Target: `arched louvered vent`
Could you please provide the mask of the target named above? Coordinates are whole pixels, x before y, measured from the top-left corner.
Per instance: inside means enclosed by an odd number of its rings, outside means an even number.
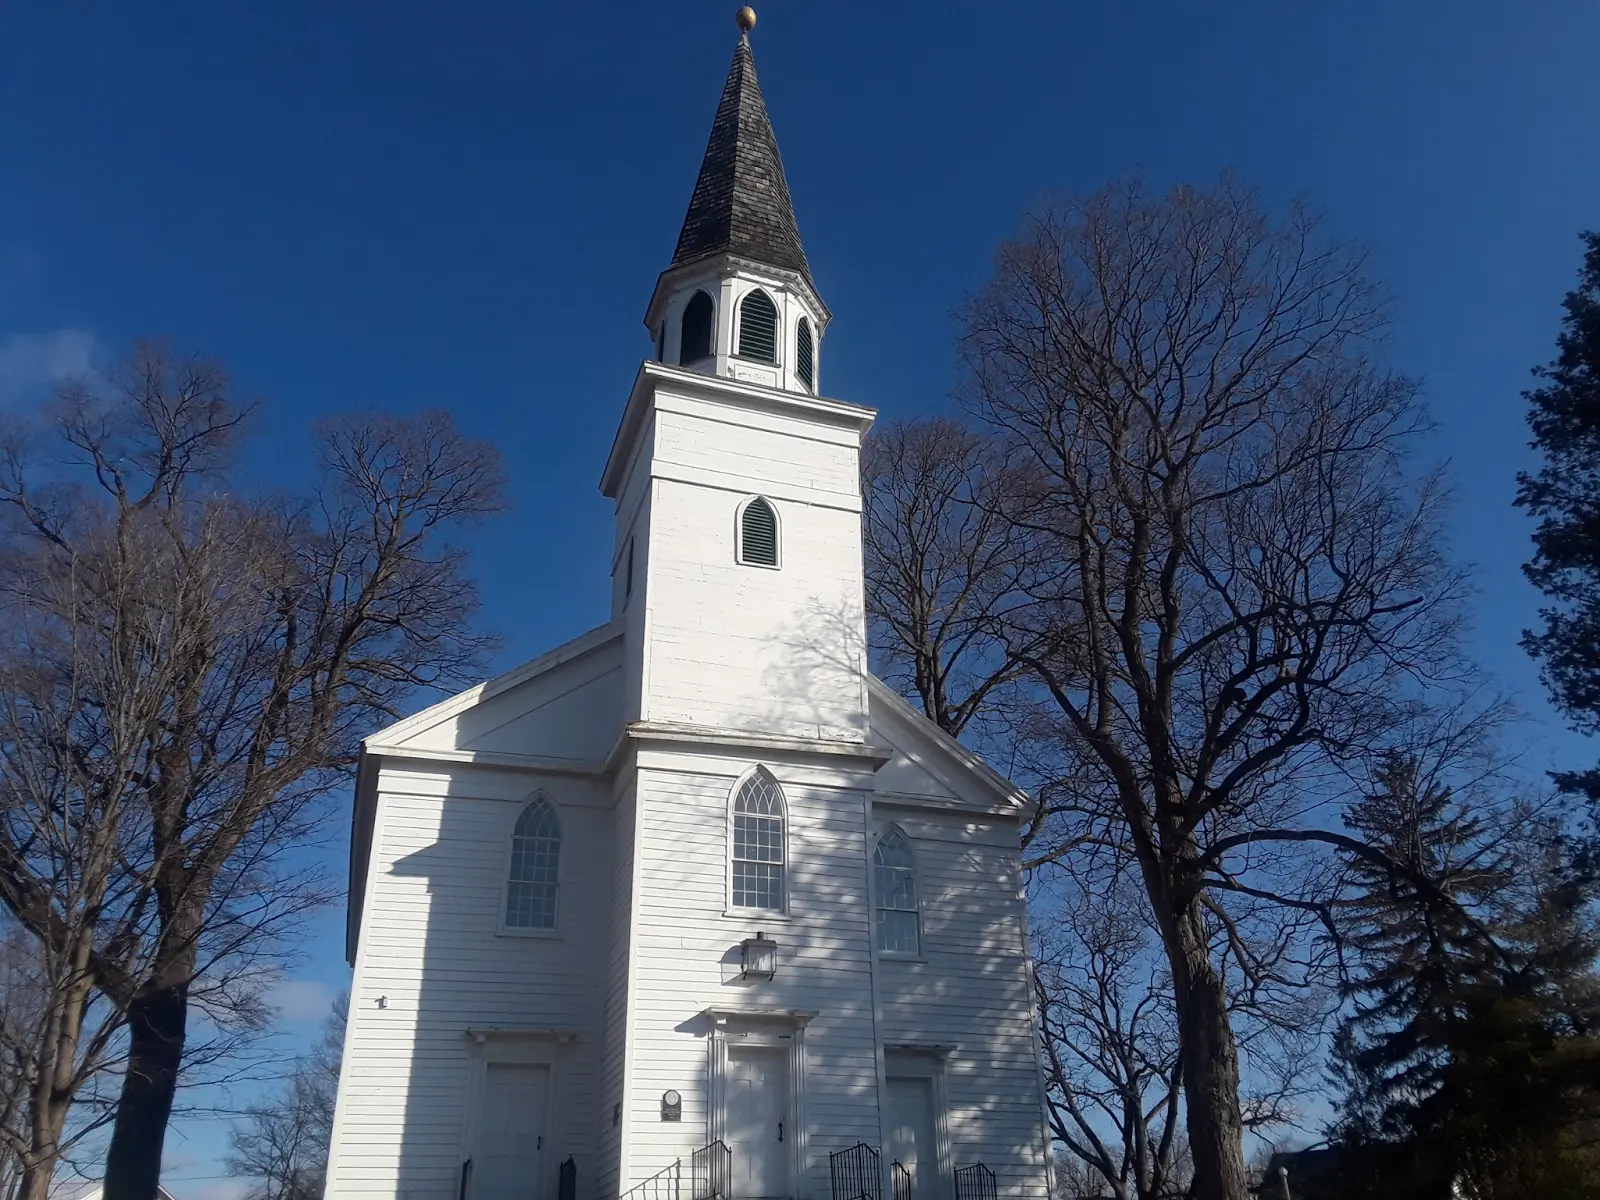
[[[703,291],[697,291],[685,308],[681,322],[679,364],[687,365],[709,357],[712,352],[712,335],[714,319],[714,306],[711,297]]]
[[[777,334],[777,309],[770,297],[759,289],[748,293],[740,307],[739,344],[738,353],[740,357],[771,363],[776,362]]]
[[[808,319],[803,317],[798,322],[796,342],[796,375],[800,382],[809,390],[814,390],[814,350],[812,330]]]
[[[747,504],[740,517],[740,551],[739,558],[742,563],[778,567],[778,533],[776,512],[768,501],[758,497]]]

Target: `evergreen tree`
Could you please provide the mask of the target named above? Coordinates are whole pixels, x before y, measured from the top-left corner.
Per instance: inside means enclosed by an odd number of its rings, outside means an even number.
[[[1582,234],[1586,249],[1578,286],[1566,295],[1556,360],[1534,371],[1544,384],[1525,393],[1535,447],[1543,453],[1546,464],[1535,474],[1520,474],[1516,504],[1540,519],[1534,535],[1535,556],[1524,568],[1529,579],[1554,603],[1540,611],[1544,630],[1525,633],[1523,646],[1539,660],[1553,700],[1581,732],[1600,732],[1600,232]],[[1600,802],[1600,767],[1557,777],[1562,787]]]
[[[1405,870],[1404,876],[1360,859],[1351,863],[1355,895],[1345,911],[1346,943],[1356,967],[1348,989],[1353,1013],[1340,1029],[1335,1046],[1336,1070],[1348,1089],[1343,1129],[1347,1137],[1381,1141],[1413,1138],[1429,1123],[1425,1110],[1439,1092],[1449,1065],[1449,1026],[1461,1018],[1467,993],[1494,977],[1493,947],[1476,915],[1505,886],[1509,868],[1504,851],[1448,789],[1423,778],[1419,761],[1393,754],[1378,771],[1376,789],[1345,811],[1345,821],[1353,832]]]
[[[1451,1178],[1482,1199],[1533,1194],[1600,1196],[1600,1166],[1585,1146],[1600,1109],[1600,997],[1593,968],[1598,949],[1588,891],[1548,830],[1511,812],[1483,815],[1424,778],[1415,760],[1395,756],[1384,765],[1377,788],[1347,811],[1346,820],[1367,842],[1400,864],[1411,878],[1356,864],[1357,895],[1346,913],[1357,969],[1350,986],[1351,1013],[1336,1039],[1335,1062],[1347,1094],[1339,1134],[1346,1144],[1384,1143],[1408,1148],[1421,1195]]]

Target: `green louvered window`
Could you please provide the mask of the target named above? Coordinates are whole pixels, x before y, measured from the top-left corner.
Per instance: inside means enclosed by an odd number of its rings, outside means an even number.
[[[776,362],[778,313],[775,304],[765,292],[758,289],[747,294],[740,307],[739,340],[739,357],[770,363]]]
[[[688,365],[709,357],[712,352],[712,334],[714,319],[714,306],[711,297],[703,291],[697,291],[685,308],[681,322],[679,364]]]
[[[814,350],[812,330],[808,320],[803,317],[798,321],[796,344],[796,374],[801,383],[809,390],[814,390]]]
[[[778,566],[778,533],[776,512],[768,501],[759,497],[747,503],[740,517],[740,548],[739,559],[742,563],[774,567]]]

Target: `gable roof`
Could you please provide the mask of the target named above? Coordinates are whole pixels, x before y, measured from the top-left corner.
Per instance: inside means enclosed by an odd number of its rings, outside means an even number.
[[[464,762],[594,776],[608,773],[607,755],[591,746],[587,755],[559,722],[550,723],[561,752],[529,753],[522,747],[537,724],[538,712],[583,693],[616,674],[606,663],[615,651],[593,657],[622,641],[623,628],[609,622],[494,678],[445,699],[368,736],[363,742],[353,805],[347,901],[346,953],[354,963],[376,819],[379,762],[384,757],[413,758],[438,762]],[[882,797],[962,809],[1014,814],[1029,802],[1027,794],[907,703],[885,681],[867,675],[872,733],[893,749],[880,755],[886,782],[901,774]],[[623,733],[619,711],[614,723],[586,720],[587,706],[578,721],[588,735],[607,740]],[[492,738],[506,734],[518,749],[495,748]]]
[[[679,267],[723,252],[759,263],[797,272],[810,284],[811,280],[778,148],[757,79],[747,35],[741,36],[725,83],[699,173],[670,266]]]
[[[439,701],[362,739],[362,746],[375,752],[399,749],[433,728],[497,698],[595,650],[622,637],[622,626],[608,622],[557,647],[499,675]]]
[[[899,753],[959,796],[962,783],[968,781],[978,784],[989,801],[998,808],[1013,811],[1030,803],[1027,793],[992,767],[980,756],[965,746],[904,700],[889,684],[869,673],[867,677],[874,734],[887,733]],[[894,730],[880,730],[880,710],[905,736],[893,737]]]

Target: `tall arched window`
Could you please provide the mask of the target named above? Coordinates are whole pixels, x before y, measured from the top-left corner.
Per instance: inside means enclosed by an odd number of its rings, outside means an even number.
[[[898,826],[890,826],[880,837],[874,853],[874,885],[876,896],[876,942],[879,952],[895,954],[916,954],[920,952],[920,927],[914,857],[910,841]]]
[[[786,852],[784,800],[776,780],[763,768],[759,768],[740,785],[734,799],[731,886],[733,907],[775,912],[784,911]]]
[[[679,364],[688,365],[711,356],[714,318],[714,305],[710,296],[704,291],[697,291],[685,307],[681,322]]]
[[[738,529],[738,561],[743,564],[775,567],[779,566],[779,547],[777,513],[770,502],[760,496],[748,502],[739,514]]]
[[[511,862],[507,880],[504,924],[509,929],[552,929],[556,928],[561,833],[558,819],[551,805],[541,798],[527,805],[519,815],[513,831]]]
[[[768,363],[776,363],[778,313],[775,304],[764,291],[757,289],[747,294],[740,306],[739,337],[738,356]]]
[[[801,317],[798,323],[796,338],[796,375],[800,382],[809,390],[814,390],[814,346],[811,326],[807,318]]]

